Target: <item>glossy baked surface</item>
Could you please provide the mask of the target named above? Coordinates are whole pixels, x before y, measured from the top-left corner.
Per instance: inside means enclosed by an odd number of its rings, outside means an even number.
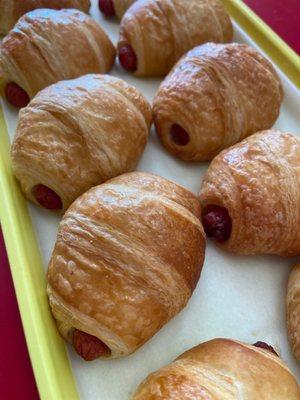
[[[210,41],[221,43],[231,41],[233,32],[229,16],[219,0],[166,0],[142,0],[135,3],[125,14],[121,22],[118,49],[128,42],[136,53],[138,65],[135,75],[140,76],[163,76],[167,74],[178,59],[189,50],[197,45]]]
[[[4,95],[5,85],[10,82],[16,83],[32,98],[37,92],[55,82],[66,79],[73,79],[88,73],[104,73],[110,70],[114,63],[115,57],[115,49],[111,41],[97,22],[89,16],[78,10],[70,9],[57,10],[45,9],[37,9],[21,17],[13,29],[8,33],[0,44],[0,94]]]
[[[49,8],[53,9],[70,8],[78,9],[86,13],[88,13],[91,4],[90,0],[1,0],[0,7],[1,11],[0,16],[0,35],[4,35],[8,33],[13,27],[19,18],[28,12],[38,8]]]
[[[19,121],[11,152],[14,173],[21,185],[23,192],[30,201],[37,202],[33,192],[36,185],[43,185],[53,190],[60,197],[64,210],[80,195],[91,187],[101,183],[117,175],[133,170],[142,154],[148,139],[149,130],[152,119],[150,105],[139,91],[121,79],[106,75],[89,74],[74,80],[62,81],[43,90],[35,97],[27,107],[21,110]]]
[[[171,400],[175,399],[190,400],[235,400],[239,399],[246,400],[300,400],[300,391],[296,380],[280,358],[266,350],[228,339],[215,339],[199,345],[186,352],[175,361],[169,365],[152,374],[141,384],[133,398],[135,400]]]
[[[127,358],[116,360],[96,361],[87,365],[67,345],[69,357],[81,397],[96,400],[105,397],[116,400],[128,400],[139,383],[148,374],[173,360],[178,354],[202,341],[220,335],[230,337],[232,331],[236,332],[236,337],[251,343],[257,340],[265,340],[276,346],[283,358],[298,377],[300,370],[288,347],[284,313],[284,299],[289,269],[292,260],[273,256],[259,257],[239,257],[227,255],[212,244],[208,245],[206,259],[211,268],[204,268],[200,282],[195,291],[188,307],[168,324],[144,346],[132,355],[129,364]],[[208,165],[204,163],[183,163],[171,156],[160,144],[155,135],[151,135],[149,144],[138,166],[139,170],[152,172],[174,180],[198,194],[203,175]],[[28,205],[36,231],[44,262],[45,268],[50,258],[50,253],[54,245],[59,219],[33,205]],[[299,102],[296,91],[279,71],[286,93],[284,104],[276,127],[283,130],[288,128],[290,132],[297,132],[299,126],[298,115]],[[151,102],[160,80],[135,78],[116,66],[112,73],[139,88]],[[103,19],[97,11],[96,1],[91,11],[96,21],[100,22],[110,36],[113,42],[117,42],[119,26],[117,22]],[[14,133],[17,113],[4,104],[4,109],[11,139]],[[246,35],[235,24],[235,41],[250,43]]]
[[[299,228],[300,220],[300,141],[299,137],[273,130],[266,130],[253,135],[217,155],[210,165],[204,177],[200,193],[200,200],[203,207],[213,204],[225,207],[228,211],[232,220],[232,229],[230,238],[220,245],[222,249],[239,255],[262,254],[274,254],[284,256],[295,256],[300,254],[300,232]]]
[[[278,117],[283,97],[283,92],[280,80],[272,64],[256,50],[249,46],[235,43],[229,44],[221,44],[209,43],[195,48],[182,57],[162,83],[155,97],[153,106],[156,129],[160,139],[167,150],[174,155],[186,161],[203,161],[210,160],[222,150],[260,130],[271,128]],[[174,123],[185,130],[189,139],[183,143],[177,143],[172,136],[171,130]]]
[[[106,183],[91,189],[76,200],[68,210],[61,221],[57,239],[48,270],[48,291],[51,307],[61,333],[69,341],[74,328],[81,330],[97,337],[111,349],[110,357],[118,357],[130,354],[143,344],[174,316],[185,307],[198,281],[204,260],[205,240],[203,229],[199,221],[200,207],[198,198],[187,190],[168,180],[148,173],[133,172],[119,176]]]

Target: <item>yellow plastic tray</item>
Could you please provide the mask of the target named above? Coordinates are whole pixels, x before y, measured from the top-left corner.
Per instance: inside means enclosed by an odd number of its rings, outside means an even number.
[[[12,174],[9,153],[10,145],[3,112],[0,106],[0,217],[22,321],[31,360],[41,400],[75,400],[79,398],[77,393],[76,384],[69,363],[64,342],[58,334],[53,320],[49,311],[45,288],[46,284],[44,270],[32,223],[26,203]],[[229,12],[240,27],[272,58],[274,62],[296,86],[300,88],[300,57],[285,43],[258,17],[240,0],[222,0]]]

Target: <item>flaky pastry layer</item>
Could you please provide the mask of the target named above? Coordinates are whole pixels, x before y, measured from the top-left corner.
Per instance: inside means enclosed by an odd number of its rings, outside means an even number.
[[[53,10],[49,9],[38,9],[24,15],[7,35],[0,44],[0,92],[3,96],[6,83],[14,82],[19,86],[32,98],[37,92],[50,85],[61,80],[76,78],[89,73],[104,73],[110,70],[115,60],[115,49],[109,38],[96,21],[89,16],[78,10],[72,9]]]
[[[133,400],[224,400],[299,400],[300,396],[299,387],[295,378],[280,358],[265,350],[233,340],[225,339],[215,339],[196,346],[182,355],[171,364],[150,375],[138,388]]]
[[[230,44],[221,44],[209,43],[195,48],[182,57],[166,78],[161,84],[153,103],[154,120],[159,137],[168,151],[181,159],[189,161],[200,161],[211,160],[216,154],[248,136],[260,130],[271,128],[278,117],[283,97],[283,91],[279,77],[270,62],[257,51],[247,45],[234,43]],[[178,125],[186,131],[189,137],[188,143],[184,145],[173,140],[171,129],[173,124]]]
[[[132,353],[155,334],[160,328],[185,307],[198,281],[203,263],[205,246],[205,236],[200,221],[200,206],[197,197],[185,189],[172,182],[151,174],[134,172],[122,175],[90,190],[76,200],[68,210],[62,220],[48,270],[48,292],[51,307],[62,335],[69,341],[75,328],[97,337],[111,349],[110,357],[119,357]]]
[[[61,199],[65,209],[80,195],[91,187],[99,184],[117,175],[133,170],[142,154],[147,141],[151,120],[151,109],[149,104],[141,93],[137,89],[120,79],[106,75],[91,74],[72,80],[59,82],[41,91],[28,105],[20,111],[18,124],[11,152],[13,171],[20,183],[23,192],[30,201],[37,202],[32,192],[33,188],[39,184],[45,185],[55,191]]]
[[[48,8],[52,9],[71,8],[78,9],[86,13],[88,13],[90,6],[90,0],[1,0],[0,7],[1,11],[0,16],[0,35],[4,35],[8,33],[13,27],[20,17],[32,10],[40,8]]]
[[[132,5],[125,14],[121,22],[118,49],[129,42],[136,54],[138,67],[134,74],[138,76],[162,76],[167,74],[178,59],[190,49],[200,44],[210,41],[220,43],[231,41],[233,33],[232,26],[229,16],[219,0],[140,0]]]
[[[232,220],[232,228],[230,238],[223,243],[219,244],[223,249],[236,254],[274,254],[284,256],[294,256],[300,254],[300,138],[293,135],[274,130],[268,130],[254,134],[228,149],[223,151],[213,159],[203,179],[200,195],[200,200],[203,208],[211,204],[225,207],[228,211]]]

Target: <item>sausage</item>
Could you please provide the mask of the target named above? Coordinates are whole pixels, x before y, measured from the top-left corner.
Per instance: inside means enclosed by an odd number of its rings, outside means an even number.
[[[267,350],[271,352],[277,356],[279,357],[279,356],[272,346],[271,346],[264,342],[260,341],[259,341],[255,343],[254,342],[253,346]]]
[[[110,350],[106,344],[101,341],[101,340],[94,336],[79,330],[75,329],[73,335],[73,345],[76,351],[83,359],[87,361],[91,361],[96,359],[106,354],[110,354]]]
[[[119,61],[125,70],[132,72],[136,71],[137,67],[137,58],[135,53],[132,47],[128,44],[124,44],[119,50],[118,55]]]
[[[202,216],[202,222],[206,235],[213,240],[221,243],[229,239],[231,233],[232,225],[232,221],[227,209],[223,207],[216,205],[207,205],[203,211]]]
[[[5,87],[5,95],[6,99],[9,103],[15,107],[20,108],[25,107],[29,103],[30,99],[27,93],[20,86],[13,82],[9,82]]]
[[[46,186],[41,184],[38,184],[33,188],[32,193],[39,204],[45,208],[51,210],[57,210],[62,209],[63,205],[61,199],[53,190]]]
[[[173,124],[170,131],[171,138],[175,144],[182,146],[184,146],[188,144],[190,140],[189,134],[179,125],[177,124]]]
[[[113,0],[99,0],[99,8],[102,13],[107,17],[111,17],[115,16],[115,11],[114,7]]]

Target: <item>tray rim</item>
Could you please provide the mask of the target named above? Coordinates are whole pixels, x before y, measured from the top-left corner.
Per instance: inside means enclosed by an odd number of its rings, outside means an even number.
[[[67,355],[65,343],[58,332],[50,312],[46,292],[46,278],[42,260],[32,221],[29,212],[27,203],[20,190],[16,180],[12,173],[10,158],[10,142],[3,111],[0,104],[0,219],[6,248],[25,337],[36,382],[41,399],[54,400],[62,399],[79,400],[75,379]]]
[[[49,309],[46,291],[46,280],[40,250],[35,235],[33,224],[30,217],[27,202],[23,197],[11,170],[10,157],[10,143],[4,115],[0,104],[0,219],[14,285],[27,345],[39,393],[42,400],[79,400],[75,379],[68,358],[64,341],[59,335]],[[243,30],[256,42],[291,81],[300,89],[300,57],[264,22],[241,0],[221,0],[226,7],[232,17]],[[33,263],[35,268],[30,267]]]
[[[253,11],[241,0],[221,0],[224,5],[231,16],[237,23],[252,39],[272,60],[277,66],[297,88],[300,88],[300,56],[282,39]]]

